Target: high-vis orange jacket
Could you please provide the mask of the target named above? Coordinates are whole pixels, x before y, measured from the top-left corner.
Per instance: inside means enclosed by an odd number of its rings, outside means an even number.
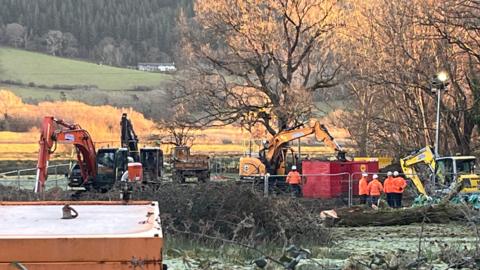
[[[406,181],[403,177],[397,176],[399,177],[394,178],[394,193],[403,193],[407,185]]]
[[[368,188],[368,184],[367,177],[362,177],[359,181],[359,195],[368,195],[369,193]]]
[[[385,180],[383,185],[384,187],[384,192],[387,193],[391,193],[396,192],[395,181],[393,177],[392,176],[388,176]]]
[[[292,185],[293,184],[300,184],[301,182],[301,177],[298,171],[290,171],[287,176],[286,181],[287,183]]]
[[[368,185],[369,195],[372,196],[380,196],[383,191],[383,187],[381,182],[376,179],[373,179]]]

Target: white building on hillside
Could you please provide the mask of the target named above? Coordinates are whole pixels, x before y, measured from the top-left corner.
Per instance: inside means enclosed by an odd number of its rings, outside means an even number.
[[[173,72],[177,71],[177,67],[176,69],[175,63],[138,63],[137,65],[137,69],[141,71],[156,72]]]

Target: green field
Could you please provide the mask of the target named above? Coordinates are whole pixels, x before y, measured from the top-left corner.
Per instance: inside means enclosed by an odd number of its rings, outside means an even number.
[[[138,86],[158,87],[172,76],[165,74],[144,72],[130,69],[119,68],[81,61],[52,56],[44,54],[4,47],[0,47],[0,80],[6,80],[19,81],[25,84],[34,83],[35,87],[27,87],[19,86],[12,90],[21,92],[22,97],[29,94],[33,94],[28,92],[39,90],[36,87],[43,85],[51,88],[56,85],[96,85],[99,90],[121,90],[132,89]],[[47,89],[41,89],[44,95]]]

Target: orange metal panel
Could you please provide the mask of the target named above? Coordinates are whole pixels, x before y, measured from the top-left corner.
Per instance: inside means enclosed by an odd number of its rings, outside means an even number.
[[[13,261],[26,262],[90,262],[94,261],[101,262],[129,261],[133,258],[145,260],[161,262],[163,239],[158,237],[152,238],[67,238],[45,239],[2,239],[0,242],[0,262],[4,263]]]
[[[63,205],[67,204],[72,205],[148,205],[152,203],[151,201],[131,201],[127,202],[123,201],[0,201],[0,205],[6,205],[4,206],[13,205]]]
[[[110,262],[102,263],[88,262],[80,263],[76,262],[66,263],[22,263],[20,264],[29,270],[66,270],[64,269],[73,270],[135,270],[133,269],[142,270],[162,270],[162,264],[145,263],[139,262],[134,262],[130,261],[128,262]],[[0,270],[16,270],[21,269],[11,263],[0,263]]]

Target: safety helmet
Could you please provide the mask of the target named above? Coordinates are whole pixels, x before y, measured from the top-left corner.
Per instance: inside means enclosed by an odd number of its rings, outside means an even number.
[[[373,177],[373,179],[378,179],[378,175],[376,174],[374,174]]]
[[[399,172],[398,171],[394,171],[393,175],[396,176],[400,175],[399,174]]]
[[[363,177],[367,177],[368,175],[368,174],[364,172],[363,174],[362,172],[362,175]]]
[[[292,170],[296,170],[297,169],[296,165],[293,165],[291,168]]]
[[[390,171],[388,171],[387,174],[387,176],[392,176],[392,172]]]

